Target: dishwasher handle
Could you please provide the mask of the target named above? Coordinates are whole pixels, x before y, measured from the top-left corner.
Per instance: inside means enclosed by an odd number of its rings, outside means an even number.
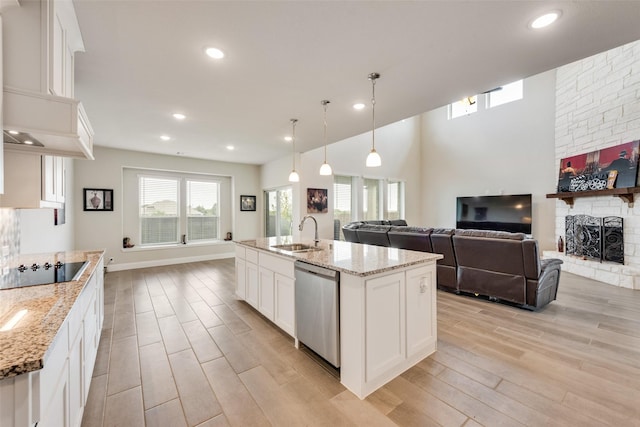
[[[339,272],[335,270],[330,269],[307,263],[300,261],[295,261],[294,266],[296,270],[304,271],[309,273],[314,274],[336,280],[337,281],[339,276]]]

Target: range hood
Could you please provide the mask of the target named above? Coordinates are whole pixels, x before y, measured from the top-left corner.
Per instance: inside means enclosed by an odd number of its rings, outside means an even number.
[[[83,158],[93,160],[93,131],[81,102],[75,99],[27,91],[5,86],[3,90],[3,119],[5,150],[15,150],[68,157]],[[33,144],[24,144],[25,140],[33,141]]]

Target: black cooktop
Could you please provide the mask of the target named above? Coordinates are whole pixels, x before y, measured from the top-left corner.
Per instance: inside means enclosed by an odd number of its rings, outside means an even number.
[[[1,288],[6,289],[46,284],[66,282],[76,280],[84,270],[85,266],[88,265],[88,261],[82,261],[78,262],[62,263],[53,264],[45,263],[44,265],[20,266],[17,273],[18,280],[6,284]]]

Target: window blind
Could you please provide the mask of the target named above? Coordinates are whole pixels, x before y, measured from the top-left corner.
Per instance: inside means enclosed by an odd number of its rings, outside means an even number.
[[[152,244],[175,243],[179,240],[178,231],[178,219],[179,205],[178,201],[179,187],[179,181],[175,179],[144,176],[139,176],[139,214],[140,220],[141,244]]]

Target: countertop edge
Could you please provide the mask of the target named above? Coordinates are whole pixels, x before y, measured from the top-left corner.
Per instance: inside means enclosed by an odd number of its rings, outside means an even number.
[[[295,253],[280,250],[275,248],[257,246],[255,238],[254,240],[234,241],[234,243],[251,249],[260,251],[274,255],[277,255],[318,266],[335,270],[347,274],[359,277],[366,277],[395,270],[415,265],[425,264],[436,261],[443,258],[443,255],[435,253],[405,250],[407,249],[397,249],[398,250],[410,252],[417,252],[421,254],[428,254],[428,257],[423,259],[408,261],[398,264],[373,269],[365,271],[356,271],[339,265],[322,262],[315,259],[311,259],[304,255],[307,252]],[[331,250],[336,242],[343,244],[366,246],[372,246],[347,242],[325,240],[321,240],[321,245],[324,244]],[[385,249],[386,247],[374,246],[376,248]],[[386,248],[387,249],[395,249],[397,248]]]
[[[24,357],[18,363],[4,363],[0,368],[0,381],[5,379],[10,378],[23,374],[43,369],[46,361],[49,355],[52,345],[58,337],[61,327],[68,318],[73,306],[86,286],[90,278],[94,273],[100,261],[104,256],[105,250],[75,251],[66,252],[70,258],[81,257],[91,262],[90,263],[78,280],[46,285],[37,285],[37,287],[53,287],[59,289],[72,287],[71,291],[69,296],[60,295],[56,302],[63,301],[65,313],[63,318],[61,315],[44,326],[42,332],[50,336],[43,338],[42,342],[33,343],[34,348],[31,356]],[[22,288],[0,290],[0,293],[9,291],[16,292],[30,292],[35,287],[26,287]],[[0,335],[0,344],[3,349],[7,346],[2,344],[2,340],[12,338]],[[40,258],[42,254],[25,255],[25,258]],[[46,331],[52,331],[55,330],[54,334]],[[49,316],[50,312],[45,315]]]

